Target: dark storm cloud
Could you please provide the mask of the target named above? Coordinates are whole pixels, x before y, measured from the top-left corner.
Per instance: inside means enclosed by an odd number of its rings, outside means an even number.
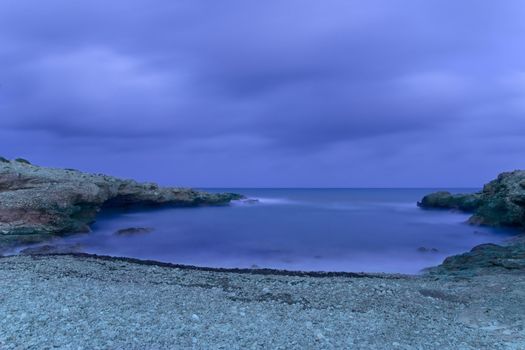
[[[142,157],[151,157],[153,151],[189,168],[183,179],[190,178],[206,163],[223,167],[217,178],[240,179],[228,169],[238,166],[241,158],[246,164],[245,173],[258,184],[267,181],[256,173],[273,168],[277,175],[268,185],[304,176],[304,185],[383,184],[369,175],[388,165],[400,178],[391,185],[412,183],[411,171],[426,176],[419,168],[422,157],[440,159],[442,175],[458,166],[448,155],[452,154],[482,167],[481,173],[496,172],[517,162],[500,163],[506,157],[492,152],[492,167],[475,150],[484,148],[505,150],[506,154],[523,146],[509,138],[525,136],[525,50],[523,46],[525,5],[518,0],[496,5],[491,1],[239,1],[110,1],[75,2],[62,0],[38,1],[10,1],[0,3],[0,126],[6,134],[2,147],[11,153],[27,153],[45,161],[49,158],[30,147],[16,145],[14,139],[30,135],[64,163],[71,161],[71,154],[81,149],[88,157],[103,156],[111,166],[101,165],[110,172],[118,167],[129,170],[130,164],[112,162],[126,151]],[[361,164],[363,177],[348,176],[354,169],[343,164]],[[350,183],[313,170],[323,168],[347,178]],[[204,177],[198,179],[203,184],[234,183]]]

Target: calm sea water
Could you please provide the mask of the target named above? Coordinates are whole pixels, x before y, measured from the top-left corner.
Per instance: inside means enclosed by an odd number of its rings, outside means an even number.
[[[138,258],[193,265],[221,267],[263,267],[298,270],[351,271],[416,273],[426,267],[439,264],[446,256],[467,251],[477,244],[504,241],[511,232],[466,225],[468,215],[446,211],[422,210],[416,206],[417,200],[434,189],[214,189],[212,191],[238,192],[261,201],[256,204],[237,203],[222,207],[180,208],[104,215],[93,225],[93,233],[68,237],[67,241],[79,243],[90,253]],[[128,236],[115,235],[115,231],[132,227],[145,227],[154,229],[151,233]],[[472,188],[452,191],[473,192]]]

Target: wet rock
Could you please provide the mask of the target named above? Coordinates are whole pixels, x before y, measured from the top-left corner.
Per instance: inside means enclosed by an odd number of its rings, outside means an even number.
[[[133,228],[129,228],[121,229],[115,232],[115,234],[120,235],[129,235],[144,234],[152,232],[153,230],[152,228],[132,227]]]
[[[165,206],[182,206],[219,205],[227,204],[232,200],[245,198],[239,194],[225,193],[213,194],[185,188],[164,188],[152,183],[142,183],[99,174],[90,174],[70,170],[39,167],[20,160],[0,163],[0,246],[27,241],[28,236],[34,237],[33,241],[40,241],[44,237],[50,237],[78,232],[89,232],[89,226],[95,219],[97,213],[103,208],[155,207]]]

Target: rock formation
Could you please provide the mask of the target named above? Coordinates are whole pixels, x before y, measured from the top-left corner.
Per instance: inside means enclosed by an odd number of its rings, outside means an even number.
[[[423,208],[440,208],[455,209],[464,211],[473,212],[473,216],[469,219],[469,223],[493,226],[525,227],[525,171],[519,170],[511,172],[506,172],[501,174],[494,180],[485,185],[482,191],[472,194],[452,194],[448,192],[438,192],[427,195],[417,204]]]
[[[423,208],[437,208],[461,210],[474,213],[469,219],[469,223],[492,226],[525,228],[525,171],[518,170],[502,173],[494,180],[485,185],[481,191],[473,194],[452,194],[448,192],[438,192],[427,195],[417,204]],[[484,244],[474,247],[470,252],[446,258],[442,264],[429,270],[431,273],[462,274],[482,273],[488,269],[498,269],[502,271],[525,271],[525,238],[520,235],[506,245]]]
[[[39,242],[56,235],[89,231],[89,225],[93,223],[98,212],[103,208],[153,207],[162,206],[183,206],[222,205],[244,197],[231,193],[214,194],[183,188],[164,188],[152,183],[141,183],[131,180],[125,180],[99,174],[89,174],[70,169],[57,169],[35,166],[22,159],[11,161],[0,157],[0,247],[23,242]]]
[[[525,244],[522,240],[503,246],[489,243],[476,246],[470,252],[448,257],[444,260],[442,264],[436,267],[428,269],[428,272],[442,274],[471,274],[482,273],[490,269],[497,269],[502,272],[525,271]]]

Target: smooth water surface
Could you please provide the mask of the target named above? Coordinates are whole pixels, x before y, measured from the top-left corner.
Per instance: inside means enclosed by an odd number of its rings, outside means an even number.
[[[509,232],[487,228],[470,226],[465,223],[469,215],[437,210],[424,210],[417,207],[415,202],[436,189],[228,189],[221,191],[237,192],[261,201],[256,204],[233,203],[229,206],[218,207],[178,208],[104,215],[94,224],[92,233],[68,237],[67,241],[80,243],[85,251],[91,253],[147,259],[184,264],[219,267],[263,267],[298,270],[351,271],[416,273],[426,267],[439,264],[447,256],[467,251],[477,244],[488,242],[500,242],[508,237]],[[114,231],[131,227],[145,227],[154,229],[151,233],[121,236]]]

